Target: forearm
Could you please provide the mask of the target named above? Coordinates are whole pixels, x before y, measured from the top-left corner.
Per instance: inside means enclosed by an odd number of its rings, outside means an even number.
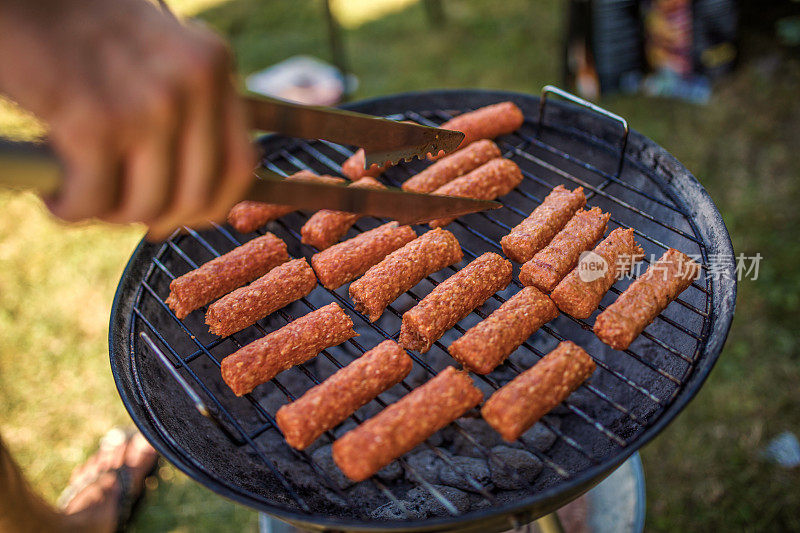
[[[66,525],[62,515],[55,510],[32,491],[17,465],[0,438],[0,533],[46,531],[63,531]]]

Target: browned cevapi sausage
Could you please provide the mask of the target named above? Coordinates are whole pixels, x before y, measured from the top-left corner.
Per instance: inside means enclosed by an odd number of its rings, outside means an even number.
[[[578,210],[585,206],[586,199],[581,186],[572,191],[567,190],[563,185],[559,185],[554,188],[537,208],[524,220],[517,225],[505,236],[501,240],[501,246],[506,256],[518,263],[524,263],[530,260],[534,254],[544,248],[553,238],[569,221]]]
[[[580,347],[569,341],[564,341],[532,367],[521,373],[508,383],[499,389],[486,401],[481,410],[482,418],[507,441],[511,442],[517,439],[544,415],[563,401],[594,372],[596,365],[590,356]]]
[[[190,313],[235,289],[263,275],[275,267],[289,260],[286,244],[279,238],[270,233],[266,233],[203,265],[173,280],[170,284],[170,293],[166,302],[179,319],[183,319]]]
[[[223,337],[228,336],[253,324],[258,320],[309,294],[317,284],[317,278],[305,258],[291,260],[273,269],[257,280],[228,294],[209,306],[205,319],[211,333]]]
[[[524,121],[524,116],[521,110],[513,102],[507,101],[483,107],[473,111],[461,114],[442,124],[440,128],[464,132],[465,137],[457,149],[461,149],[480,139],[491,139],[514,132],[521,127]]]
[[[472,198],[483,200],[493,200],[508,193],[521,183],[523,177],[520,169],[513,161],[503,158],[496,158],[468,173],[436,189],[432,194]],[[449,217],[433,220],[428,223],[433,228],[446,226],[453,221],[456,217]]]
[[[343,174],[352,180],[358,180],[366,176],[375,178],[388,168],[391,165],[386,165],[380,166],[376,164],[372,164],[369,168],[365,168],[366,160],[365,150],[359,148],[355,153],[342,163],[341,169]]]
[[[526,286],[534,286],[546,293],[550,293],[555,287],[578,263],[581,253],[591,248],[604,234],[610,215],[596,207],[589,210],[578,211],[547,246],[535,254],[531,260],[522,265],[519,276],[520,282]]]
[[[388,305],[427,276],[461,260],[463,253],[456,237],[445,229],[431,230],[390,254],[379,263],[368,270],[365,275],[350,285],[349,294],[359,312],[367,314],[371,322],[378,320]]]
[[[618,228],[612,232],[585,257],[580,260],[578,265],[557,285],[550,296],[560,310],[576,318],[588,318],[598,307],[603,297],[616,280],[627,274],[635,263],[643,257],[643,251],[635,242],[633,229]],[[584,268],[584,264],[589,265],[596,263],[596,272],[591,272]]]
[[[402,247],[416,238],[416,234],[410,226],[401,226],[396,222],[390,222],[335,245],[312,256],[311,263],[316,273],[324,287],[333,290],[365,273],[368,269],[382,261],[387,255]]]
[[[552,300],[534,287],[526,287],[504,303],[488,317],[467,331],[449,346],[448,351],[453,358],[470,370],[479,374],[488,374],[498,366],[517,348],[544,324],[558,317],[558,310]]]
[[[495,253],[487,252],[475,259],[436,287],[415,306],[403,314],[399,342],[405,348],[426,353],[442,335],[477,307],[481,305],[492,295],[508,286],[512,278],[512,264]]]
[[[462,415],[481,401],[483,396],[467,373],[448,366],[428,382],[418,387],[396,402],[335,441],[332,449],[333,459],[341,471],[353,481],[361,481],[368,478],[398,457],[411,450],[433,434]]]
[[[501,157],[501,151],[493,141],[486,139],[475,142],[458,151],[440,159],[417,174],[405,181],[402,185],[402,189],[411,192],[430,193],[456,178],[468,173],[493,159]]]
[[[520,128],[525,120],[521,110],[513,102],[502,102],[480,108],[476,110],[459,115],[441,125],[440,128],[461,131],[466,135],[457,149],[459,150],[480,139],[492,139],[502,135],[510,133]],[[366,159],[364,149],[359,149],[342,164],[342,173],[351,179],[356,180],[364,176],[376,177],[390,165],[379,166],[373,163],[368,169],[364,169]],[[434,157],[435,159],[444,156],[444,151]]]
[[[346,340],[357,335],[353,329],[353,322],[337,303],[332,303],[305,315],[257,340],[244,346],[234,353],[223,359],[221,366],[222,377],[225,382],[238,397],[252,391],[256,386],[270,380],[280,373],[313,358],[326,348],[340,344]]]
[[[594,333],[606,344],[617,350],[627,349],[635,338],[682,292],[688,287],[700,272],[700,265],[678,250],[669,248],[659,260],[652,264],[645,273],[631,284],[611,305],[598,315],[594,325]]]
[[[385,340],[374,348],[368,351],[318,385],[312,388],[292,403],[283,406],[276,412],[276,421],[288,444],[297,449],[305,449],[326,431],[332,429],[361,407],[389,388],[403,380],[412,369],[412,360],[404,350],[393,340]]]

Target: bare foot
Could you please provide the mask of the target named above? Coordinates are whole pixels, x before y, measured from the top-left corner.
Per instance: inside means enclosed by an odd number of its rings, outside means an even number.
[[[154,465],[157,459],[157,453],[138,432],[129,438],[122,430],[112,430],[103,440],[99,450],[82,465],[74,470],[70,480],[70,485],[85,486],[66,503],[62,509],[69,528],[77,531],[108,533],[116,530],[119,511],[119,506],[123,488],[114,470],[125,465],[130,473],[131,501],[144,489],[144,478]]]

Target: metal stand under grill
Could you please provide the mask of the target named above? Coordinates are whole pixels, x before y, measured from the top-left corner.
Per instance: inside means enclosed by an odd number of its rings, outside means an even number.
[[[463,217],[449,226],[464,248],[465,262],[429,277],[390,306],[382,318],[372,324],[356,313],[344,287],[332,292],[318,286],[309,296],[230,338],[220,339],[208,333],[199,312],[179,321],[164,303],[170,280],[252,238],[219,225],[208,231],[176,234],[162,245],[141,244],[122,278],[112,314],[111,347],[112,367],[122,398],[136,423],[160,451],[186,473],[218,492],[306,528],[500,531],[526,523],[566,503],[596,483],[661,430],[696,393],[721,350],[733,313],[735,286],[732,247],[723,223],[706,192],[679,163],[649,140],[629,130],[623,119],[592,106],[589,111],[555,102],[545,104],[545,100],[517,94],[474,91],[445,91],[386,98],[353,105],[351,109],[437,126],[457,113],[510,98],[526,113],[526,122],[518,132],[497,140],[505,155],[519,164],[525,177],[521,186],[503,198],[504,209]],[[312,449],[300,453],[287,447],[275,426],[274,411],[385,338],[398,338],[401,315],[459,267],[486,251],[499,252],[499,240],[558,184],[584,187],[590,205],[611,213],[610,229],[632,226],[649,259],[671,246],[698,257],[706,273],[687,290],[626,350],[618,353],[599,342],[591,332],[591,322],[562,315],[535,334],[505,364],[488,376],[475,376],[486,395],[534,363],[564,338],[577,342],[591,354],[599,367],[593,378],[510,449],[526,452],[542,471],[527,480],[499,442],[482,427],[477,411],[451,425],[384,473],[353,486],[333,467],[326,447],[343,429],[328,432]],[[338,302],[350,315],[360,336],[284,373],[242,398],[235,398],[219,377],[220,360],[241,346],[330,301]],[[423,356],[410,352],[416,366],[406,380],[357,412],[343,427],[348,430],[453,362],[444,347],[520,289],[516,281],[465,319]],[[322,141],[309,142],[271,136],[262,140],[265,167],[286,174],[302,169],[335,174],[353,150]],[[293,212],[266,228],[285,240],[293,257],[310,256],[314,250],[300,244],[299,228],[308,216]],[[389,169],[383,181],[395,187],[425,165],[418,161]],[[628,285],[620,280],[603,301],[602,310]],[[378,220],[362,219],[352,231],[361,232],[379,225]]]

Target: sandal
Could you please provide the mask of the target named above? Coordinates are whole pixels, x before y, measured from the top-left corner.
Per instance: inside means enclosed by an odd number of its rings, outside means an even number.
[[[104,475],[111,473],[115,474],[117,484],[120,489],[116,507],[116,531],[120,532],[126,530],[139,507],[146,491],[144,483],[147,479],[157,474],[159,466],[159,459],[157,455],[153,465],[144,477],[142,487],[133,487],[133,474],[131,468],[124,463],[119,467],[100,470],[93,476],[82,479],[67,486],[60,495],[57,501],[58,508],[64,510],[75,498],[79,494],[97,482]],[[130,442],[137,432],[131,429],[112,428],[100,441],[99,450],[109,450]]]

